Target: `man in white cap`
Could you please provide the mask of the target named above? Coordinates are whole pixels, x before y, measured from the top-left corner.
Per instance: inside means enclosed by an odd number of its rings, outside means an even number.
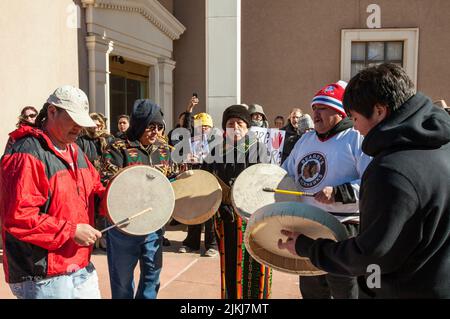
[[[303,134],[282,166],[296,181],[300,191],[314,193],[314,197],[305,197],[303,202],[323,209],[338,218],[346,229],[350,238],[358,233],[359,219],[359,212],[358,207],[360,180],[371,158],[363,153],[361,147],[363,139],[362,135],[354,129],[352,121],[348,118],[343,106],[342,100],[346,85],[343,80],[323,87],[314,97],[311,102],[315,131],[310,131]],[[300,288],[303,298],[319,299],[332,297],[336,299],[353,299],[358,298],[358,286],[355,277],[328,274],[320,276],[301,276],[300,281]]]
[[[36,119],[36,127],[27,127],[16,131],[15,143],[6,150],[1,160],[1,203],[4,249],[3,263],[6,280],[15,296],[20,299],[79,298],[100,298],[97,274],[90,260],[93,245],[97,239],[101,237],[101,233],[92,227],[94,219],[94,196],[102,196],[104,192],[98,173],[78,146],[74,143],[82,128],[96,126],[89,115],[88,99],[84,92],[72,86],[63,86],[53,91]]]

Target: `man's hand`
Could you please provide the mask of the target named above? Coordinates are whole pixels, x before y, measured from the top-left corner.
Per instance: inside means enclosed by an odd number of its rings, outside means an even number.
[[[281,234],[288,237],[285,243],[282,242],[284,241],[280,238],[278,241],[278,247],[281,251],[281,249],[286,249],[292,254],[296,256],[298,256],[295,249],[295,245],[297,238],[302,233],[288,231],[288,230],[283,229],[282,231],[281,229]]]
[[[186,110],[187,112],[192,113],[195,106],[198,105],[199,101],[199,99],[197,97],[193,96],[190,100],[190,102],[187,107]]]
[[[331,204],[335,203],[335,197],[334,188],[330,186],[327,186],[322,190],[318,192],[314,195],[315,200],[321,203],[326,204]]]
[[[89,246],[94,244],[96,240],[102,237],[102,236],[101,232],[92,227],[91,225],[87,224],[77,224],[77,228],[76,230],[74,239],[77,244],[81,246]]]

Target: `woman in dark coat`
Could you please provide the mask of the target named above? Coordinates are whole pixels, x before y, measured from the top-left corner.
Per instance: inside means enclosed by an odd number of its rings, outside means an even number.
[[[252,138],[248,135],[251,119],[246,107],[241,105],[234,105],[227,108],[223,113],[222,126],[225,132],[223,144],[218,147],[219,154],[215,154],[215,149],[210,154],[214,159],[210,158],[205,161],[203,168],[215,174],[221,184],[224,195],[218,212],[215,216],[215,222],[218,239],[221,262],[221,285],[222,291],[221,295],[223,299],[265,299],[270,297],[271,287],[271,269],[260,264],[249,255],[243,242],[243,238],[247,222],[234,211],[229,198],[229,190],[239,174],[253,163],[268,162],[267,154],[263,144],[258,143],[256,138]],[[235,159],[230,162],[230,158]]]

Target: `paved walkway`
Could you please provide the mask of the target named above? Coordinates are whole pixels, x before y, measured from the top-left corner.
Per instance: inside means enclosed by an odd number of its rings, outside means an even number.
[[[163,267],[161,275],[161,285],[158,297],[160,299],[220,299],[220,279],[219,257],[206,257],[193,253],[179,254],[178,249],[186,235],[183,227],[179,226],[173,227],[169,226],[165,236],[171,241],[171,246],[164,247]],[[272,298],[277,299],[296,299],[300,298],[298,286],[298,276],[275,271],[273,277],[272,294]],[[109,299],[111,297],[106,256],[103,252],[95,252],[92,258],[93,262],[97,269],[99,280],[102,298]],[[7,285],[4,280],[3,268],[0,272],[0,299],[14,298]],[[139,269],[135,273],[135,278],[139,278]]]

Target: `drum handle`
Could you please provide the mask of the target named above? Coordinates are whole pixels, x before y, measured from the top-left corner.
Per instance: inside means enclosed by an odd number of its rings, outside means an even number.
[[[136,214],[122,220],[100,231],[103,233],[111,229],[122,225],[127,223],[133,219],[143,214],[151,211],[152,209],[153,208],[148,208]]]
[[[262,191],[278,193],[283,194],[295,195],[300,196],[314,196],[314,193],[303,192],[286,190],[270,188],[266,187],[262,189],[264,190]]]

